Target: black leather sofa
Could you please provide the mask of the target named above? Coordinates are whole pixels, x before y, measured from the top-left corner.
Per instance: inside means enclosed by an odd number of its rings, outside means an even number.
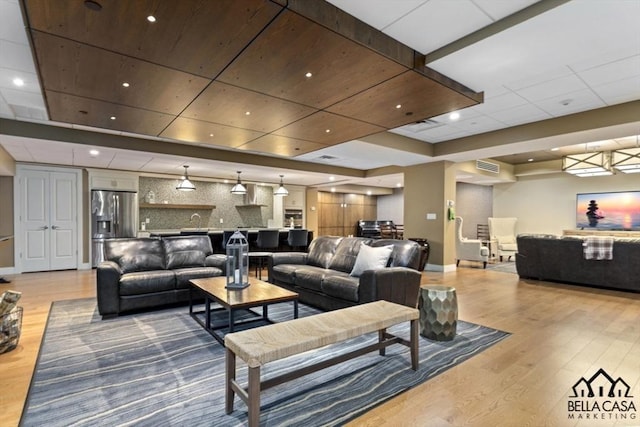
[[[382,299],[414,307],[416,307],[421,278],[421,274],[418,269],[423,250],[418,243],[409,240],[375,239],[352,237],[320,236],[311,242],[308,253],[298,252],[286,252],[274,253],[269,257],[268,266],[269,281],[273,283],[296,292],[300,295],[300,301],[325,310],[337,309]],[[350,274],[355,264],[362,243],[372,247],[393,246],[386,268],[365,271],[357,277]]]
[[[97,268],[97,297],[99,313],[104,317],[117,315],[124,312],[189,301],[189,281],[196,278],[213,277],[224,274],[226,256],[222,255],[214,255],[209,236],[182,236],[180,237],[108,239],[104,244],[105,259]]]
[[[517,236],[518,253],[516,255],[516,267],[520,278],[526,278],[623,290],[640,292],[640,239],[615,239],[613,245],[613,256],[611,260],[595,260],[585,259],[584,255],[583,238],[571,236],[535,235],[522,234]]]

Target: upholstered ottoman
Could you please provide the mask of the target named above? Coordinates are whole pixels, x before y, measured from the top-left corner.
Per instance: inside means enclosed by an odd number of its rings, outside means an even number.
[[[418,304],[420,313],[420,334],[429,339],[437,341],[450,341],[455,337],[457,325],[457,319],[458,315],[456,290],[452,287],[442,286],[421,286],[420,291]]]

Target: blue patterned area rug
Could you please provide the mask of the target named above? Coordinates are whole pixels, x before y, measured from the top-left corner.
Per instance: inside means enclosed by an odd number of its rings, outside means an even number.
[[[190,317],[186,307],[130,315],[102,321],[92,298],[57,302],[53,304],[36,368],[21,422],[23,426],[230,426],[247,425],[246,405],[236,396],[234,412],[226,416],[224,408],[224,349]],[[374,352],[267,390],[261,394],[261,425],[270,426],[300,425],[309,426],[329,426],[340,425],[408,389],[422,383],[504,339],[508,333],[465,322],[459,321],[457,335],[453,341],[437,343],[420,336],[420,364],[418,372],[410,368],[409,348],[398,345],[388,346],[386,357]],[[343,352],[377,339],[377,333],[268,364],[263,369],[263,378],[280,374],[293,366],[299,367],[326,358],[330,353]],[[278,322],[293,317],[290,302],[270,306],[270,317]],[[389,330],[408,339],[408,323]],[[246,365],[239,361],[238,380],[246,384]],[[300,317],[318,313],[315,309],[301,305]]]

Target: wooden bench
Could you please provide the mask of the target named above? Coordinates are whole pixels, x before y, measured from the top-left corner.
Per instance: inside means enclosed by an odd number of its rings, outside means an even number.
[[[384,356],[386,346],[398,343],[410,347],[411,365],[413,370],[418,370],[418,326],[419,310],[387,301],[382,300],[369,303],[234,333],[225,335],[226,356],[225,407],[227,415],[233,411],[235,393],[244,401],[248,408],[249,427],[259,426],[260,408],[260,392],[269,388],[367,353],[377,350]],[[358,336],[378,331],[378,342],[284,374],[261,382],[260,377],[260,368],[264,364],[317,348],[347,340]],[[248,367],[248,384],[245,389],[236,382],[236,356],[245,361]],[[409,340],[387,333],[387,328],[405,321],[410,321],[410,336]]]

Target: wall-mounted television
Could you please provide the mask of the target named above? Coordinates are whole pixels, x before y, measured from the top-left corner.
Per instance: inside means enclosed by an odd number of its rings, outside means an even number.
[[[576,213],[576,224],[578,229],[609,230],[629,230],[640,231],[640,191],[627,191],[621,192],[581,193],[577,194]]]

